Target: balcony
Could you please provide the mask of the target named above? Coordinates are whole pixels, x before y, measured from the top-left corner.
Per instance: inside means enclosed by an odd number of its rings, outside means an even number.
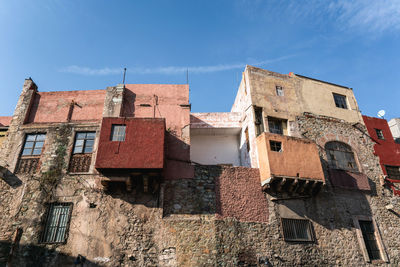
[[[322,187],[325,181],[323,172],[316,144],[310,141],[304,139],[263,132],[257,139],[257,145],[261,183],[265,191],[274,194],[280,194],[285,193],[291,195],[309,196],[317,194]]]
[[[114,171],[118,170],[127,173],[139,170],[160,170],[164,168],[165,119],[157,118],[103,118],[96,160],[95,164],[95,168],[101,172]]]

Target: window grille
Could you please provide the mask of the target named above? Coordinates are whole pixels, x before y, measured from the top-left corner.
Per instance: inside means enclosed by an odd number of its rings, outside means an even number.
[[[400,166],[391,166],[385,165],[385,167],[388,177],[392,179],[400,179]]]
[[[384,140],[384,138],[383,131],[380,129],[375,129],[375,131],[377,135],[378,139]]]
[[[333,93],[333,95],[336,107],[340,108],[347,109],[346,96]]]
[[[125,141],[125,136],[126,126],[124,125],[112,125],[111,137],[111,141]]]
[[[331,142],[326,143],[325,147],[327,154],[328,161],[331,168],[338,169],[353,171],[359,172],[358,171],[358,167],[355,160],[354,154],[350,146],[344,143],[340,142],[333,141]]]
[[[363,237],[364,241],[370,260],[377,260],[381,259],[380,250],[377,243],[375,234],[375,230],[372,221],[366,221],[360,220],[359,223]]]
[[[45,227],[41,237],[40,243],[64,243],[66,242],[72,209],[72,203],[51,203],[48,210],[47,217],[45,223]]]
[[[93,149],[95,136],[95,132],[77,132],[76,135],[73,152],[73,154],[77,154],[92,153]]]
[[[279,96],[284,96],[283,88],[280,86],[276,86],[276,94]]]
[[[314,240],[313,232],[312,228],[312,225],[310,221],[305,219],[292,219],[282,218],[282,225],[284,237],[285,241],[309,242],[315,241]]]
[[[268,123],[269,131],[270,133],[281,134],[282,136],[283,132],[283,128],[282,123],[283,125],[283,120],[276,119],[268,117]]]
[[[281,152],[282,152],[282,143],[278,141],[274,141],[270,140],[270,148],[272,151]]]

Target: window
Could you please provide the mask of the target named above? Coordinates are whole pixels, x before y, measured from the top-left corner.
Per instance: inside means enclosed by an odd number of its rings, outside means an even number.
[[[385,165],[385,167],[388,177],[392,179],[400,179],[400,167],[398,166],[391,166]]]
[[[77,132],[76,134],[74,146],[69,167],[69,172],[74,173],[89,172],[90,167],[95,137],[95,132]]]
[[[276,94],[279,96],[284,96],[283,88],[280,86],[276,86]]]
[[[281,142],[277,141],[274,141],[270,140],[270,147],[271,151],[282,152],[282,146]]]
[[[78,132],[76,135],[73,152],[73,154],[92,153],[93,149],[94,142],[95,136],[95,132]]]
[[[16,173],[23,174],[33,174],[38,170],[39,166],[40,154],[41,156],[44,145],[45,137],[46,135],[43,133],[37,133],[33,134],[27,134],[25,140],[23,148],[16,169]]]
[[[384,138],[383,131],[380,129],[375,129],[375,131],[377,135],[378,139],[384,140]]]
[[[310,221],[306,219],[294,219],[282,218],[281,223],[282,221],[282,227],[285,241],[307,242],[313,242],[314,240],[312,225]]]
[[[330,167],[335,169],[339,169],[358,172],[358,167],[355,160],[354,154],[350,146],[344,143],[340,142],[333,141],[331,142],[326,143],[325,147],[327,155],[328,161]]]
[[[255,115],[255,120],[256,132],[257,136],[264,132],[264,128],[262,112],[262,108],[260,107],[254,107]]]
[[[45,134],[27,134],[22,154],[22,156],[36,156],[41,155],[45,139]]]
[[[346,96],[333,93],[333,95],[336,107],[340,108],[347,109]]]
[[[250,149],[249,135],[248,130],[248,129],[247,127],[245,130],[245,139],[247,150],[248,153]]]
[[[369,262],[376,260],[382,260],[388,263],[388,260],[380,234],[376,222],[371,217],[365,216],[353,216],[353,222],[355,227],[361,249],[365,260]]]
[[[111,141],[125,141],[125,136],[126,126],[124,125],[112,125],[111,136]]]
[[[377,244],[376,240],[374,227],[372,221],[364,221],[360,220],[359,223],[365,244],[370,260],[377,260],[381,258],[380,255],[380,251]]]
[[[270,133],[281,134],[282,136],[283,132],[283,127],[284,121],[279,119],[268,117],[268,123],[269,131]]]
[[[47,214],[44,230],[41,237],[40,243],[65,243],[67,239],[67,236],[72,209],[72,203],[52,203],[49,207]]]

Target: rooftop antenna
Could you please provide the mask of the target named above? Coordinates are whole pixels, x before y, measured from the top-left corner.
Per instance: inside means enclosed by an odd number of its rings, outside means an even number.
[[[186,84],[189,84],[189,77],[188,73],[188,69],[187,67],[186,76]]]
[[[124,68],[123,81],[124,89],[125,87],[125,80],[126,72],[126,68]]]
[[[377,116],[380,118],[384,119],[385,111],[386,110],[380,110],[379,112],[378,110]]]

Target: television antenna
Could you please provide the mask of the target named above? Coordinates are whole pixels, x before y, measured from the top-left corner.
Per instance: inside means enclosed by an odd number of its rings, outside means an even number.
[[[378,110],[377,116],[380,118],[384,118],[385,112],[385,110],[380,110],[379,112]]]

